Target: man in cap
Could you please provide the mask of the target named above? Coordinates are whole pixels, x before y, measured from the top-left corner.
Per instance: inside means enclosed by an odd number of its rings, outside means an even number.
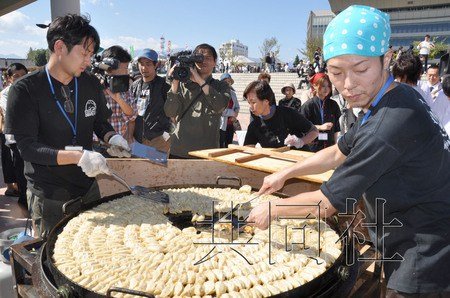
[[[278,104],[280,106],[284,106],[295,109],[299,112],[300,112],[302,103],[300,99],[294,97],[295,92],[295,88],[293,83],[285,83],[281,90],[282,94],[284,94],[286,98],[281,99]]]
[[[328,26],[324,35],[324,56],[332,83],[352,107],[360,107],[364,111],[353,126],[338,140],[337,144],[324,149],[302,162],[266,177],[259,193],[269,193],[279,190],[287,179],[336,169],[328,182],[323,183],[319,190],[300,194],[293,197],[272,202],[270,217],[268,203],[259,205],[251,211],[248,221],[261,228],[267,228],[271,220],[278,216],[305,216],[311,213],[319,217],[329,216],[337,212],[346,213],[354,203],[347,198],[364,199],[366,221],[375,225],[368,230],[383,258],[384,273],[387,281],[387,297],[448,297],[450,293],[450,254],[449,235],[450,215],[450,141],[447,135],[423,99],[411,86],[395,83],[389,69],[392,52],[388,51],[390,32],[389,15],[371,7],[352,5],[336,16]],[[291,207],[295,205],[321,205],[320,209],[308,207]]]
[[[132,93],[137,103],[138,116],[135,122],[134,136],[137,141],[163,152],[168,152],[170,148],[169,132],[171,128],[171,124],[170,120],[166,115],[164,111],[164,107],[170,87],[163,78],[157,75],[158,55],[153,49],[144,49],[140,55],[136,58],[141,76],[142,77],[134,82],[131,87]]]

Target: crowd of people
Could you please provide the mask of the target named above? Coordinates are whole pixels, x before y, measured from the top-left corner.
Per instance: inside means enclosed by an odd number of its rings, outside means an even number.
[[[299,75],[308,74],[302,84],[308,85],[309,99],[303,103],[295,95],[297,87],[287,82],[281,90],[285,97],[277,102],[270,84],[270,73],[264,72],[246,87],[242,97],[249,103],[251,121],[243,144],[274,148],[286,146],[317,152],[313,157],[265,178],[260,193],[271,193],[281,188],[287,179],[334,169],[334,175],[316,191],[301,194],[284,200],[272,208],[275,215],[304,215],[314,212],[306,207],[288,208],[282,204],[325,205],[329,215],[338,212],[346,212],[346,198],[363,198],[369,220],[375,220],[375,198],[387,198],[386,217],[399,219],[405,226],[400,232],[393,232],[379,249],[387,253],[400,252],[408,261],[400,263],[387,263],[385,267],[389,297],[402,297],[402,293],[442,293],[450,291],[447,266],[450,262],[448,231],[450,204],[450,141],[448,137],[450,126],[450,76],[440,79],[437,65],[427,66],[427,53],[421,51],[422,59],[406,52],[395,57],[388,47],[390,34],[389,15],[373,8],[355,5],[345,10],[330,23],[324,35],[324,47],[316,50],[313,64],[299,71]],[[176,64],[169,70],[165,79],[157,75],[158,55],[153,49],[146,49],[136,58],[141,76],[125,90],[115,91],[90,72],[91,56],[98,52],[100,36],[85,16],[67,15],[56,19],[48,26],[47,37],[50,59],[45,67],[27,75],[27,69],[19,64],[11,65],[7,72],[10,85],[2,91],[0,106],[5,119],[2,137],[2,160],[8,191],[18,191],[21,203],[28,206],[38,235],[45,237],[53,226],[62,218],[61,206],[70,199],[81,198],[84,203],[100,198],[99,189],[95,177],[100,174],[111,174],[104,154],[94,151],[95,141],[107,145],[107,157],[129,157],[130,144],[135,141],[170,153],[170,158],[188,159],[190,151],[228,146],[233,140],[233,134],[239,127],[238,117],[240,106],[231,75],[225,72],[218,80],[211,76],[217,64],[217,51],[207,43],[199,44],[192,52],[203,56],[203,61],[191,66],[189,79],[184,81],[174,75]],[[119,45],[103,50],[102,57],[116,60],[116,67],[105,70],[105,81],[112,85],[113,77],[126,75],[131,56]],[[248,221],[264,230],[273,218],[268,215],[268,204],[262,204],[252,210]],[[275,57],[272,52],[266,58],[266,69],[275,71]],[[424,59],[427,81],[421,81]],[[372,241],[377,244],[379,235],[373,235]],[[356,31],[347,32],[353,25]]]

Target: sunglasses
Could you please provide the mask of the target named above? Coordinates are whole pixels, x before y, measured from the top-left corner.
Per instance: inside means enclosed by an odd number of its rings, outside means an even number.
[[[67,86],[61,86],[61,93],[65,100],[64,103],[64,109],[67,113],[71,114],[74,113],[74,105],[71,99],[70,100],[71,94],[71,92],[69,87]]]

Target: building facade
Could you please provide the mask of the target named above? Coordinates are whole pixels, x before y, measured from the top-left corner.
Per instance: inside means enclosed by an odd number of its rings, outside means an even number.
[[[352,4],[357,4],[373,6],[385,12],[389,13],[392,33],[390,44],[396,47],[400,46],[407,47],[415,41],[419,41],[423,40],[425,35],[429,34],[434,41],[441,41],[450,45],[450,1],[446,0],[398,0],[394,1],[390,0],[366,0],[362,1],[350,0],[329,0],[330,6],[332,11],[337,14]]]
[[[335,14],[330,10],[319,10],[317,11],[311,11],[309,15],[307,26],[307,36],[309,40],[316,39],[322,39],[324,33],[328,25],[335,16]]]
[[[222,44],[219,49],[219,53],[221,51],[228,54],[226,55],[230,57],[243,56],[248,57],[248,46],[242,44],[239,40],[235,40],[233,39],[229,41]]]

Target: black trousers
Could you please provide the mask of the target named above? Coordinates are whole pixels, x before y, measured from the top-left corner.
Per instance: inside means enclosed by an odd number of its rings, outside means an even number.
[[[10,148],[6,145],[5,135],[2,133],[0,133],[1,151],[1,156],[2,168],[4,180],[5,183],[13,183],[17,182],[14,170],[13,161],[11,152]]]
[[[33,222],[33,224],[36,230],[36,235],[45,239],[55,225],[61,221],[65,216],[62,210],[63,205],[68,201],[58,201],[43,197],[38,197],[29,190],[27,192],[27,197],[29,209]],[[75,210],[71,210],[71,212],[75,212],[85,204],[91,203],[100,199],[100,192],[97,181],[94,181],[92,185],[86,194],[80,198],[80,205],[75,205]]]
[[[428,62],[428,55],[419,55],[423,57],[424,63],[424,67],[423,71],[426,73],[427,72]]]
[[[228,125],[226,131],[224,131],[220,129],[220,138],[219,142],[220,148],[227,148],[229,144],[230,144],[233,142],[234,130],[234,126],[232,125]]]
[[[19,193],[19,197],[18,202],[24,206],[27,206],[27,197],[26,193],[27,187],[27,181],[24,175],[24,162],[22,158],[21,157],[16,144],[11,144],[10,147],[13,154],[13,158],[12,160],[13,164],[14,172],[16,179]]]

